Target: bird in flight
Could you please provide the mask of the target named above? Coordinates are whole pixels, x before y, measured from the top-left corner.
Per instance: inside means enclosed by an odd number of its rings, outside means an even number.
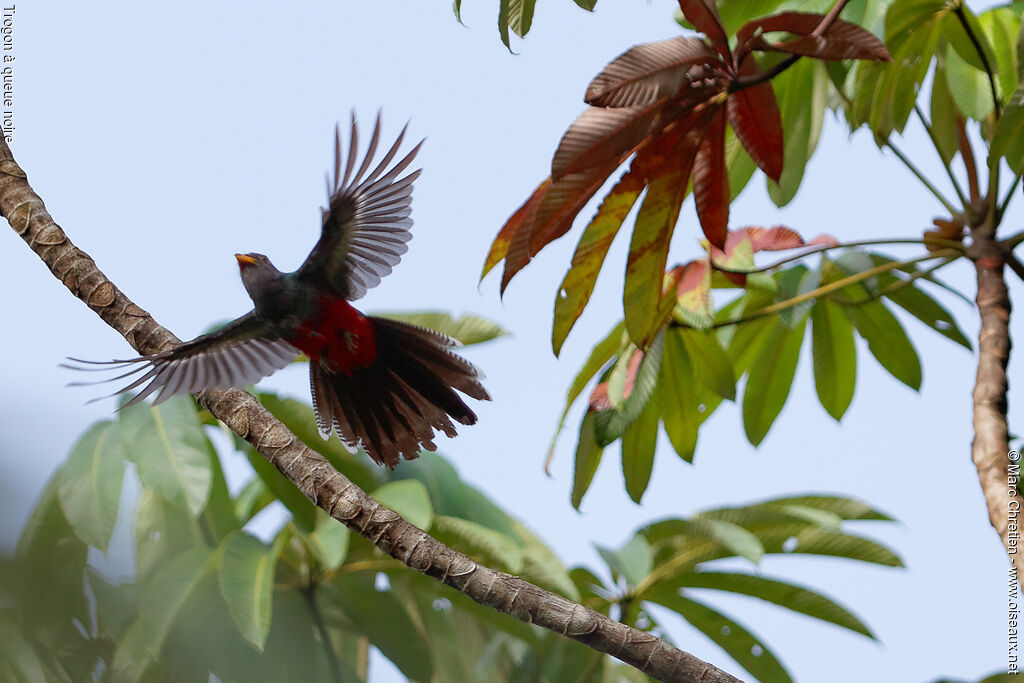
[[[85,365],[74,369],[128,369],[110,381],[130,377],[134,380],[114,395],[140,389],[125,405],[136,404],[156,392],[155,405],[175,395],[217,388],[243,388],[293,362],[301,351],[309,360],[312,401],[319,432],[327,440],[333,429],[349,446],[361,445],[375,462],[394,468],[401,458],[414,459],[421,449],[435,451],[434,430],[456,436],[453,420],[467,426],[478,420],[458,392],[479,400],[490,400],[477,368],[450,350],[458,343],[436,331],[384,318],[364,315],[351,305],[397,266],[411,238],[411,194],[420,170],[406,172],[423,142],[395,163],[406,129],[374,167],[382,127],[379,113],[365,156],[357,167],[358,132],[353,114],[348,154],[343,156],[340,135],[336,128],[334,178],[330,181],[328,207],[322,210],[322,236],[297,271],[283,274],[262,253],[235,254],[242,281],[255,309],[216,330],[157,354],[126,360],[97,362],[68,359]]]

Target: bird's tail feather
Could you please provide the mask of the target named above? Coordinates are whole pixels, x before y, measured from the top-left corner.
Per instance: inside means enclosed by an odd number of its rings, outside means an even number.
[[[451,437],[457,434],[452,420],[465,425],[475,424],[477,417],[457,392],[483,401],[490,398],[480,381],[481,375],[474,366],[450,350],[456,342],[431,330],[384,318],[371,317],[378,350],[374,362],[368,366],[354,369],[350,374],[330,372],[315,362],[310,364],[312,395],[319,429],[324,438],[330,437],[332,426],[342,439],[352,444],[361,443],[371,457],[379,463],[394,468],[401,458],[414,459],[421,450],[437,450],[433,438],[435,429]]]

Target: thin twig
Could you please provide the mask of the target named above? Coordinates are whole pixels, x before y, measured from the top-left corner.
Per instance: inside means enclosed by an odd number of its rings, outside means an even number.
[[[875,267],[849,276],[786,300],[767,306],[735,320],[723,321],[712,324],[708,328],[715,329],[743,323],[777,313],[818,297],[823,296],[868,279],[876,275],[916,263],[935,258],[946,258],[952,256],[960,256],[955,249],[944,249],[918,258],[902,261],[885,263]],[[688,327],[684,324],[673,320],[673,326]]]
[[[890,141],[886,140],[885,144],[908,169],[915,175],[946,209],[952,217],[959,214],[953,205],[942,194],[904,154]]]
[[[1022,176],[1020,175],[1016,175],[1012,184],[1003,200],[1000,203],[997,212],[997,217],[1000,222],[1005,213],[1005,212],[1017,188],[1021,182]]]
[[[715,269],[725,272],[743,274],[766,272],[813,254],[840,248],[850,248],[864,246],[894,244],[923,245],[933,245],[953,249],[963,252],[967,249],[961,242],[942,238],[924,237],[920,238],[882,238],[861,240],[831,245],[821,245],[810,248],[797,254],[786,257],[769,265],[749,270],[729,269],[714,262]]]
[[[344,683],[344,677],[331,641],[330,635],[316,601],[316,592],[317,586],[311,581],[303,591],[311,616],[322,643],[331,673],[332,680],[338,683]]]
[[[941,158],[941,150],[940,145],[933,128],[925,117],[919,106],[915,103],[913,109],[932,142],[935,149]],[[951,166],[943,161],[943,166],[962,205],[966,208],[970,204],[953,172]]]

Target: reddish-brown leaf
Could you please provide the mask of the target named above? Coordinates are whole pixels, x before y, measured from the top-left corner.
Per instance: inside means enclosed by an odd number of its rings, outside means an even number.
[[[695,38],[677,37],[666,40],[636,45],[609,63],[601,73],[593,79],[588,88],[585,99],[588,104],[599,107],[621,107],[650,104],[664,97],[671,97],[687,84],[686,74],[692,67],[713,62],[716,58],[703,41]]]
[[[780,112],[772,86],[768,81],[754,86],[738,90],[730,94],[728,101],[728,118],[737,136],[744,148],[759,167],[772,179],[778,182],[782,172],[784,151],[783,132]],[[754,75],[760,72],[752,57],[741,62],[740,76]]]
[[[892,61],[889,53],[882,41],[865,29],[851,22],[836,20],[822,35],[813,35],[823,19],[823,15],[797,12],[785,12],[761,18],[744,25],[737,33],[737,45],[762,50],[772,50],[832,60],[853,59],[864,59],[880,61]],[[794,40],[777,43],[768,43],[760,35],[771,32],[787,32],[800,36]]]
[[[557,182],[564,177],[577,172],[586,172],[591,168],[631,153],[647,136],[656,117],[668,100],[663,98],[654,103],[640,106],[609,109],[605,108],[589,107],[574,121],[563,136],[552,162],[552,179]]]
[[[706,35],[710,40],[715,50],[728,62],[732,61],[727,35],[717,10],[714,0],[679,0],[680,8],[685,18],[700,32]]]
[[[571,227],[579,212],[611,175],[629,156],[629,151],[601,166],[569,175],[553,182],[550,188],[538,202],[529,239],[529,251],[531,258],[549,243],[565,234]]]
[[[693,186],[697,212],[704,234],[713,246],[724,247],[727,234],[730,195],[727,169],[725,161],[725,126],[726,108],[720,106],[713,111],[710,121],[705,129],[696,154],[693,171]]]
[[[588,411],[600,411],[610,409],[613,407],[609,397],[608,386],[608,381],[597,383],[592,391],[588,403]]]
[[[534,227],[537,207],[550,191],[552,186],[550,179],[546,179],[535,191],[531,196],[509,220],[509,223],[518,222],[518,226],[509,237],[509,243],[505,250],[504,258],[505,262],[500,290],[503,294],[513,276],[527,264],[536,252],[531,252],[530,247],[531,238]]]
[[[656,141],[639,153],[632,169],[649,177],[649,187],[636,219],[627,260],[623,295],[625,324],[630,336],[637,345],[644,346],[652,339],[659,325],[658,314],[658,303],[661,296],[669,246],[687,188],[703,127],[708,117],[695,113],[666,132]]]
[[[729,231],[724,250],[713,247],[710,252],[713,263],[720,268],[731,270],[751,270],[754,266],[753,254],[762,251],[774,251],[790,249],[805,246],[805,240],[795,231],[783,226],[775,226],[771,228],[755,227],[747,227]]]
[[[511,244],[523,225],[528,213],[533,211],[537,198],[545,192],[550,183],[549,178],[540,185],[526,202],[518,208],[514,214],[508,219],[493,241],[485,262],[480,278],[481,280],[500,262],[507,257]]]
[[[706,328],[713,320],[710,295],[711,271],[707,260],[701,260],[674,267],[671,274],[677,282],[675,293],[676,300],[675,307],[676,312],[689,324],[700,329]]]

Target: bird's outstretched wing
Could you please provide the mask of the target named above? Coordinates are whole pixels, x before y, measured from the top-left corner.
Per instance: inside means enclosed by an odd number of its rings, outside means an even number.
[[[292,346],[274,335],[250,312],[215,331],[198,337],[161,353],[132,359],[96,362],[70,358],[76,365],[63,364],[63,367],[79,370],[128,370],[116,377],[98,382],[75,382],[68,386],[90,385],[132,377],[133,381],[112,395],[117,395],[143,387],[126,405],[131,405],[143,400],[154,392],[160,390],[154,402],[158,404],[177,394],[192,393],[215,388],[242,388],[282,368],[295,359],[301,353]]]
[[[343,171],[340,133],[336,130],[334,180],[329,182],[329,206],[323,210],[322,236],[296,274],[300,279],[329,287],[339,296],[348,300],[358,299],[390,273],[407,249],[406,243],[411,239],[411,198],[413,183],[421,171],[415,170],[401,177],[420,149],[421,142],[399,161],[393,164],[405,134],[404,128],[396,141],[378,164],[371,170],[380,136],[381,123],[379,113],[366,154],[357,171],[358,139],[356,122],[353,114],[347,161]]]

